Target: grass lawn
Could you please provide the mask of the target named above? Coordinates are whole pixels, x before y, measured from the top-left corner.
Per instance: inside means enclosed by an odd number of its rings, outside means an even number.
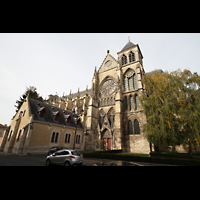
[[[177,165],[197,166],[200,166],[200,154],[194,154],[191,156],[185,153],[178,153],[172,154],[174,153],[166,152],[158,153],[152,152],[151,157],[149,157],[148,158],[149,154],[129,153],[123,153],[122,150],[113,150],[109,151],[100,151],[86,152],[82,155],[85,157],[95,158],[110,159],[116,160],[133,161],[143,162],[152,163],[168,164]]]

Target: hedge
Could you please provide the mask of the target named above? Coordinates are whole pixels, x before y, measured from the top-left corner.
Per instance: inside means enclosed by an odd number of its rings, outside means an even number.
[[[180,156],[180,157],[176,155],[175,156],[171,155],[172,156],[167,156],[160,154],[152,154],[152,156],[148,158],[148,154],[142,154],[126,153],[122,153],[122,150],[114,150],[112,151],[101,151],[85,152],[83,153],[83,157],[86,158],[96,158],[105,159],[120,160],[125,161],[144,162],[151,163],[166,164],[179,165],[196,166],[200,166],[200,160],[195,158]]]

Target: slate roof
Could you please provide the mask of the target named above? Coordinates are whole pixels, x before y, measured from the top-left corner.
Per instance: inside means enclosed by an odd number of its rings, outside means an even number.
[[[84,91],[80,91],[79,94],[81,96],[83,94],[85,94],[86,90],[82,90]],[[71,93],[72,97],[78,96],[76,95],[79,93],[72,93],[72,95]],[[91,91],[91,87],[89,90],[88,88],[88,93],[92,92]],[[66,95],[65,98],[69,97],[69,95]],[[61,96],[61,98],[62,98],[62,97]]]
[[[123,51],[130,48],[131,47],[135,46],[135,44],[133,44],[133,43],[129,41],[124,47],[121,51]]]
[[[72,127],[75,127],[75,123],[73,118],[72,115],[73,113],[69,111],[56,107],[34,99],[30,98],[29,97],[30,113],[34,115],[34,119],[33,120],[44,122],[46,122],[50,124],[55,124]],[[40,117],[39,114],[39,110],[40,112],[41,108],[45,108],[46,114],[45,112],[44,117]],[[67,123],[66,119],[66,115],[70,115],[71,117],[70,123]],[[58,113],[59,111],[59,117],[57,122],[54,118],[56,112],[57,113]],[[82,123],[79,123],[79,125],[77,125],[77,128],[83,129],[83,127]],[[74,117],[78,117],[79,116],[75,114]]]

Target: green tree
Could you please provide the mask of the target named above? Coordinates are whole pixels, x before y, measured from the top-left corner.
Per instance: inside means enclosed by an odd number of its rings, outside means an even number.
[[[178,109],[178,104],[176,95],[174,91],[175,83],[171,78],[171,75],[166,72],[161,74],[159,73],[155,73],[149,77],[148,75],[143,78],[143,82],[145,85],[146,90],[140,96],[140,102],[147,116],[147,123],[144,127],[144,129],[147,133],[147,140],[157,146],[166,145],[164,146],[172,145],[173,149],[178,143],[179,145],[180,136],[179,132],[180,128],[178,121],[177,115]]]
[[[189,70],[184,70],[182,73],[181,69],[170,73],[166,72],[162,74],[155,73],[151,76],[146,76],[142,79],[146,89],[140,96],[140,102],[147,116],[147,123],[144,127],[144,129],[147,133],[147,137],[148,141],[156,145],[156,146],[165,145],[165,146],[172,145],[174,151],[176,145],[180,145],[180,143],[186,144],[189,143],[189,154],[192,155],[192,149],[191,144],[199,144],[199,131],[200,124],[198,119],[200,116],[200,92],[199,88],[200,84],[200,78],[197,73],[192,74]]]
[[[28,87],[30,88],[26,87],[26,90],[24,94],[21,94],[23,95],[18,98],[20,99],[16,101],[16,104],[18,105],[14,105],[16,108],[16,113],[17,113],[24,101],[28,95],[29,93],[29,97],[43,102],[44,101],[41,95],[40,97],[39,94],[37,92],[37,88],[33,86]]]
[[[184,70],[183,73],[181,70],[179,70],[172,72],[172,75],[176,81],[177,89],[178,87],[178,93],[177,91],[180,107],[178,111],[178,116],[180,116],[181,131],[184,136],[183,144],[189,144],[189,154],[192,155],[192,144],[195,145],[199,145],[200,137],[200,123],[199,119],[200,115],[200,76],[196,73],[192,73],[192,72],[188,70]]]

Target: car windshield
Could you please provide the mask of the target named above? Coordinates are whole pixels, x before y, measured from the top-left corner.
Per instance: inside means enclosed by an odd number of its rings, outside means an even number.
[[[74,155],[80,156],[80,153],[77,151],[73,151],[71,152],[73,156]]]

